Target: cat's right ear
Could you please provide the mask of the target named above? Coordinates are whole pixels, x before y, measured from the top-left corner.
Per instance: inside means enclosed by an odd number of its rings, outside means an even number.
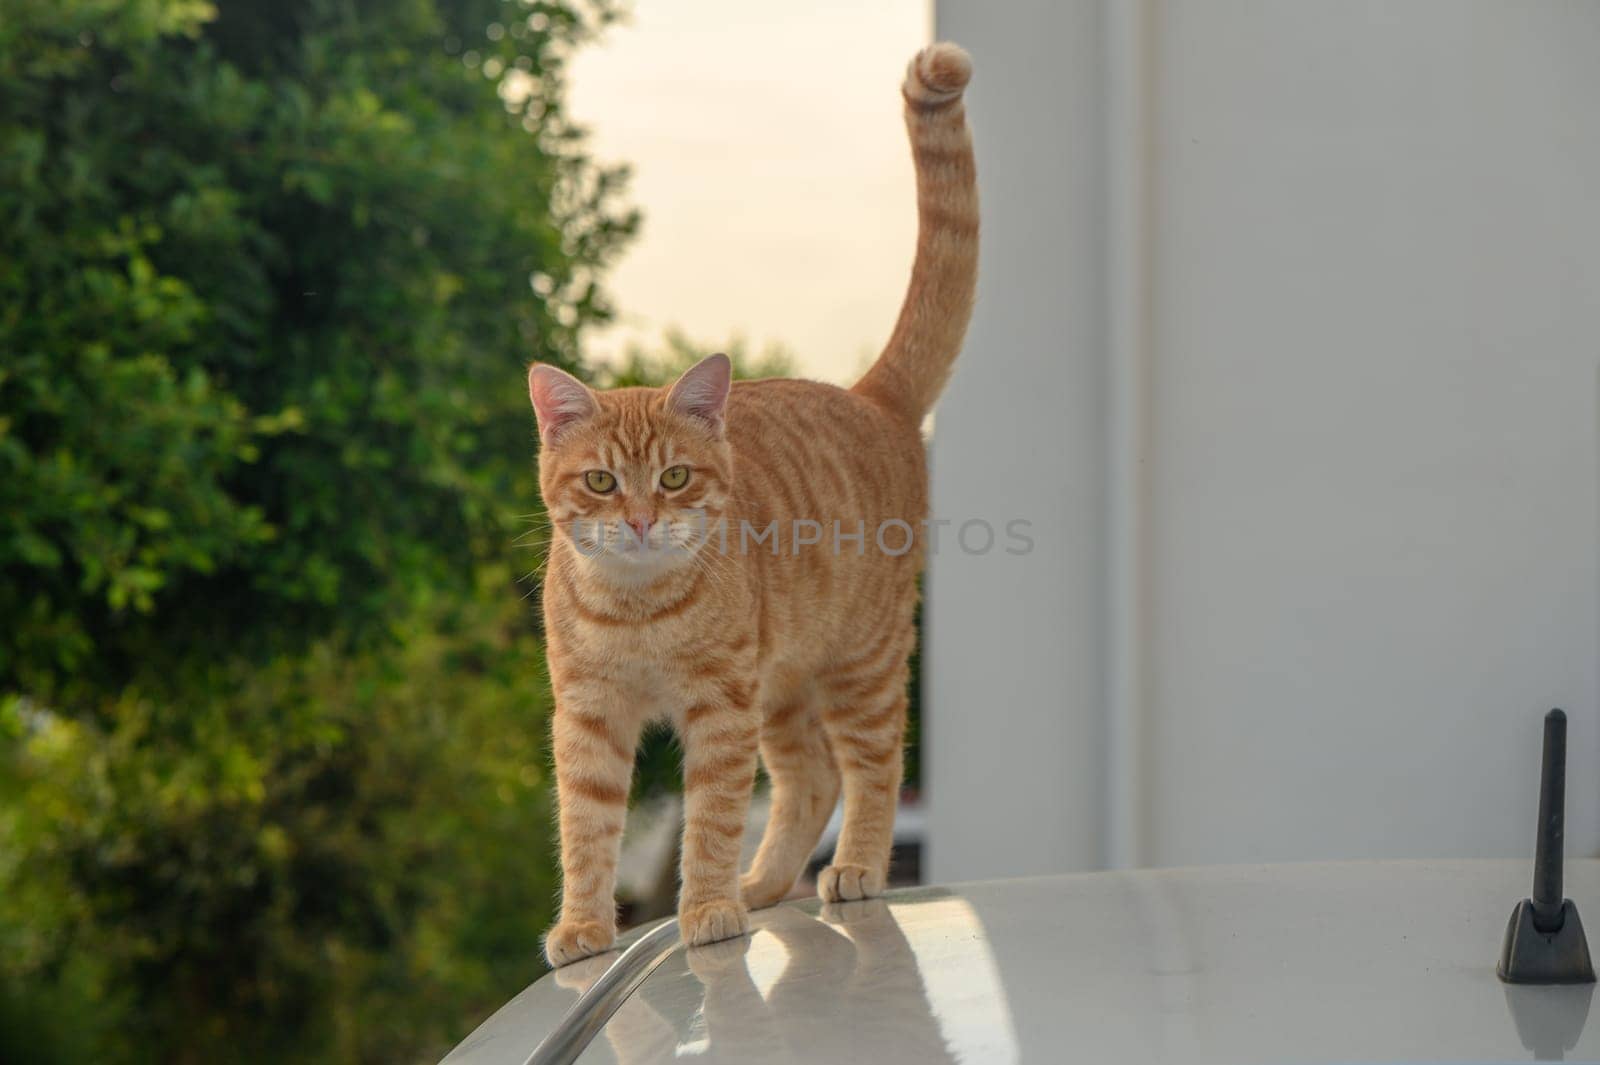
[[[594,415],[599,409],[598,402],[589,388],[573,376],[552,366],[535,363],[529,370],[528,383],[530,398],[536,414],[542,442],[548,446],[567,428]]]

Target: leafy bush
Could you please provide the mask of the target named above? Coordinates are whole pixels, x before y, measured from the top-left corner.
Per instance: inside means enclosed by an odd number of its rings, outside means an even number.
[[[758,354],[752,354],[745,339],[737,336],[722,345],[708,345],[692,339],[680,329],[670,328],[664,334],[662,348],[655,351],[636,344],[629,346],[618,365],[598,367],[596,371],[597,385],[604,388],[639,386],[659,387],[675,381],[683,372],[715,351],[729,355],[735,379],[752,379],[793,376],[798,372],[793,354],[782,344],[771,344]]]
[[[13,1060],[396,1060],[443,1047],[530,976],[552,889],[543,741],[545,698],[531,615],[509,561],[518,515],[536,511],[532,427],[521,379],[531,357],[575,366],[583,328],[608,314],[596,277],[635,226],[618,201],[624,174],[595,165],[562,112],[564,58],[615,14],[608,0],[227,0],[0,0],[0,618],[0,1057]]]
[[[0,849],[20,859],[0,907],[0,928],[14,985],[60,1009],[55,1033],[116,1013],[104,1052],[114,1060],[396,1060],[424,1049],[439,1051],[539,971],[536,952],[555,889],[543,721],[545,679],[527,661],[528,634],[511,597],[500,614],[472,603],[418,625],[395,654],[350,659],[331,644],[238,676],[235,698],[192,709],[174,729],[169,709],[129,694],[113,708],[106,727],[67,718],[12,697],[0,719],[14,746],[9,775],[20,814],[0,825]]]
[[[0,654],[0,684],[40,692],[166,681],[225,640],[230,652],[263,657],[335,630],[366,637],[442,586],[466,587],[473,562],[501,548],[514,495],[528,500],[529,418],[519,379],[529,357],[572,363],[578,329],[606,312],[593,278],[634,222],[611,206],[621,175],[592,165],[561,115],[561,55],[610,12],[604,7],[469,0],[338,3],[315,0],[236,0],[215,11],[192,0],[0,0],[0,352],[0,612],[24,621]]]

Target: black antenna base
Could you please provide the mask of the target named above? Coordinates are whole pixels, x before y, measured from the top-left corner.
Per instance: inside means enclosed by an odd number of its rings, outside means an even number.
[[[1566,754],[1566,715],[1558,708],[1545,716],[1538,830],[1532,896],[1519,902],[1510,920],[1497,971],[1501,979],[1512,984],[1563,984],[1594,983],[1596,979],[1584,931],[1575,906],[1563,893],[1564,806]]]
[[[1576,906],[1570,899],[1564,900],[1559,911],[1560,922],[1553,932],[1542,932],[1536,924],[1534,902],[1525,898],[1516,906],[1509,923],[1497,971],[1501,979],[1509,983],[1532,984],[1570,984],[1593,983],[1596,978],[1586,938]]]

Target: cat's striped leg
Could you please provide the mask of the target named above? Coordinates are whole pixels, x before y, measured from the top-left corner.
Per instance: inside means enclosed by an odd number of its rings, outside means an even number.
[[[741,897],[752,909],[770,906],[781,900],[792,888],[812,852],[839,798],[840,780],[820,725],[815,698],[800,692],[767,715],[762,727],[760,745],[762,761],[771,780],[771,806],[764,836],[749,873],[741,879]]]
[[[561,919],[545,936],[545,954],[551,966],[560,966],[610,948],[616,935],[614,885],[639,727],[635,720],[618,721],[601,710],[608,703],[602,692],[581,688],[569,693],[559,692],[552,726],[557,777],[562,876]]]
[[[743,934],[748,929],[748,914],[738,894],[738,863],[755,770],[758,731],[754,707],[755,681],[722,683],[718,697],[690,705],[684,713],[680,732],[684,749],[685,826],[683,839],[679,917],[681,935],[688,945],[699,945]]]
[[[833,680],[828,686],[836,697],[821,719],[842,778],[844,798],[842,830],[832,863],[818,877],[817,894],[827,902],[874,897],[884,890],[893,840],[893,829],[903,766],[902,746],[906,720],[909,638],[903,643],[898,641],[886,667]]]

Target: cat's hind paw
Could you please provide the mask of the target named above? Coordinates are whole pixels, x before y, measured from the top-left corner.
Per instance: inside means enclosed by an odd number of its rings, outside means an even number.
[[[751,910],[765,909],[782,901],[793,887],[793,883],[783,884],[757,877],[753,872],[742,877],[740,881],[740,894],[742,902]]]
[[[748,913],[742,904],[730,899],[722,899],[682,908],[679,915],[680,934],[684,943],[690,946],[698,946],[740,936],[747,932],[749,925]]]
[[[547,932],[544,941],[544,951],[551,968],[557,968],[610,949],[615,939],[615,929],[594,921],[563,921],[559,922]]]
[[[855,865],[830,865],[822,870],[817,880],[817,894],[825,902],[841,902],[875,897],[882,894],[885,886],[885,878],[883,873]]]

